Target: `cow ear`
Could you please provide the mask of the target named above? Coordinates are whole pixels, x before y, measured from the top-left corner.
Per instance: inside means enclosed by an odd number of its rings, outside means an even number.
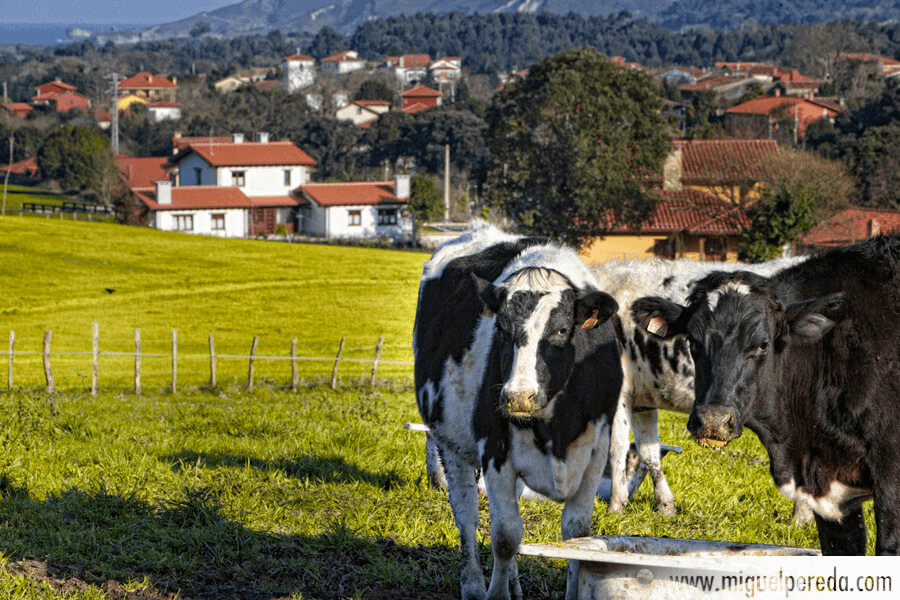
[[[786,330],[783,336],[785,340],[802,344],[817,343],[836,323],[826,315],[835,313],[843,305],[843,294],[834,294],[826,296],[792,304],[785,309],[785,318]]]
[[[667,339],[686,332],[686,320],[687,308],[669,300],[659,297],[642,297],[633,302],[631,306],[632,316],[640,330],[646,331],[658,338]]]
[[[583,329],[592,329],[598,327],[609,319],[618,309],[618,304],[614,298],[605,292],[594,291],[584,293],[576,300],[575,313],[575,324]]]
[[[473,273],[471,277],[476,289],[477,294],[481,300],[489,317],[499,312],[505,298],[505,291],[486,280]]]

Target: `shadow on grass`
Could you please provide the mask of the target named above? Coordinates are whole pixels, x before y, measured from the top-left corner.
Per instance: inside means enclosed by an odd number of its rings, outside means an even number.
[[[398,475],[392,472],[381,474],[367,472],[337,457],[320,457],[303,455],[293,460],[282,459],[270,461],[232,455],[210,454],[199,452],[186,451],[162,457],[161,460],[171,462],[172,471],[179,472],[189,465],[198,465],[204,468],[215,468],[220,467],[243,468],[248,466],[266,473],[280,471],[291,477],[318,483],[345,483],[362,482],[386,490],[393,489],[404,483]]]
[[[86,491],[73,488],[42,500],[34,499],[26,489],[11,485],[5,477],[0,477],[0,509],[5,519],[0,531],[0,543],[8,572],[54,588],[61,597],[74,590],[86,590],[90,584],[99,587],[109,599],[148,600],[177,599],[257,600],[299,598],[329,600],[342,598],[451,600],[458,597],[459,556],[455,547],[397,545],[391,538],[373,539],[363,537],[336,522],[322,535],[307,537],[275,534],[251,530],[224,516],[213,489],[183,491],[162,507],[102,490]],[[549,591],[554,574],[531,559],[531,566],[522,577],[526,598],[556,598],[560,593]],[[481,547],[483,564],[488,564],[489,548]]]

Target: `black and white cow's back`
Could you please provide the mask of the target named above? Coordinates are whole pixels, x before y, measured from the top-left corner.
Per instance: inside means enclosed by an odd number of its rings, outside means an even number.
[[[714,271],[748,270],[763,275],[769,275],[800,262],[804,258],[787,258],[754,265],[730,262],[704,262],[687,259],[668,260],[654,259],[611,261],[591,270],[598,287],[613,296],[619,305],[620,338],[623,346],[622,361],[624,379],[610,441],[610,468],[611,490],[608,511],[620,512],[640,482],[636,477],[627,482],[625,468],[629,445],[629,431],[633,430],[638,453],[653,481],[658,510],[666,514],[675,514],[675,501],[662,470],[656,408],[689,413],[694,403],[693,365],[684,335],[663,340],[651,335],[633,319],[630,308],[633,301],[646,296],[658,296],[679,303],[686,302],[692,283]]]
[[[565,503],[562,518],[563,538],[589,535],[595,493],[606,462],[610,425],[621,380],[617,343],[609,319],[618,307],[610,296],[598,290],[589,272],[574,251],[543,241],[510,235],[478,222],[459,238],[441,246],[424,266],[414,329],[415,383],[419,411],[444,462],[450,501],[460,536],[463,564],[461,588],[463,598],[484,598],[485,588],[475,543],[478,514],[476,471],[482,472],[487,489],[491,515],[491,541],[494,563],[488,598],[521,597],[515,555],[523,532],[516,490],[519,480],[545,497]],[[570,576],[567,595],[577,594],[577,580]]]

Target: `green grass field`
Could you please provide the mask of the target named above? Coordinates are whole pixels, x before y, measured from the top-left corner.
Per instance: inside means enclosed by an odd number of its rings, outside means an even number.
[[[304,385],[291,393],[286,363],[273,361],[257,364],[258,386],[245,391],[246,361],[221,361],[219,386],[208,388],[207,335],[214,333],[218,353],[247,353],[253,335],[260,335],[260,352],[287,354],[290,337],[297,336],[303,353],[333,356],[342,335],[357,355],[369,355],[377,337],[385,336],[385,357],[411,362],[410,342],[418,279],[425,254],[201,238],[118,226],[0,217],[0,324],[16,333],[15,386],[11,391],[0,381],[0,599],[317,599],[458,598],[458,539],[445,492],[424,484],[424,436],[401,428],[404,421],[418,421],[409,365],[383,365],[375,388],[365,383],[371,364],[342,364],[343,383],[336,391],[329,388],[331,363],[304,363]],[[662,414],[659,427],[663,443],[682,445],[685,453],[665,458],[667,475],[677,501],[678,515],[666,518],[654,510],[651,483],[646,481],[623,515],[607,515],[602,501],[595,504],[594,533],[676,537],[818,547],[815,525],[793,526],[791,503],[778,494],[769,476],[766,453],[750,432],[721,451],[702,450],[687,438],[684,415]],[[174,327],[186,358],[179,365],[179,388],[171,394],[165,357],[143,376],[144,395],[131,393],[130,359],[101,354],[99,395],[89,395],[90,323],[100,323],[102,352],[131,351],[134,328],[140,328],[145,352],[153,340],[164,354]],[[520,569],[527,598],[562,598],[565,582],[563,562],[523,556]],[[526,542],[559,540],[560,505],[531,501],[522,503]],[[57,393],[46,395],[40,365],[39,348],[45,330],[51,330]],[[488,504],[483,499],[479,533],[486,576],[490,568]]]

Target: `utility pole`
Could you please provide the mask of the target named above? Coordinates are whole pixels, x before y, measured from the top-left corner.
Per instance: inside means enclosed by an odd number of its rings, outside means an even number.
[[[118,83],[122,76],[115,72],[106,77],[108,79],[112,79],[113,83],[112,102],[111,111],[112,115],[111,134],[111,143],[113,156],[119,154],[119,138],[118,115],[118,110],[117,103],[119,94],[118,87]]]
[[[444,164],[444,221],[449,222],[450,202],[450,145],[445,143]]]
[[[9,165],[5,174],[3,190],[2,205],[2,210],[0,210],[0,215],[5,216],[6,212],[7,194],[8,183],[13,162],[14,142],[14,135],[15,131],[11,129],[9,140]]]

